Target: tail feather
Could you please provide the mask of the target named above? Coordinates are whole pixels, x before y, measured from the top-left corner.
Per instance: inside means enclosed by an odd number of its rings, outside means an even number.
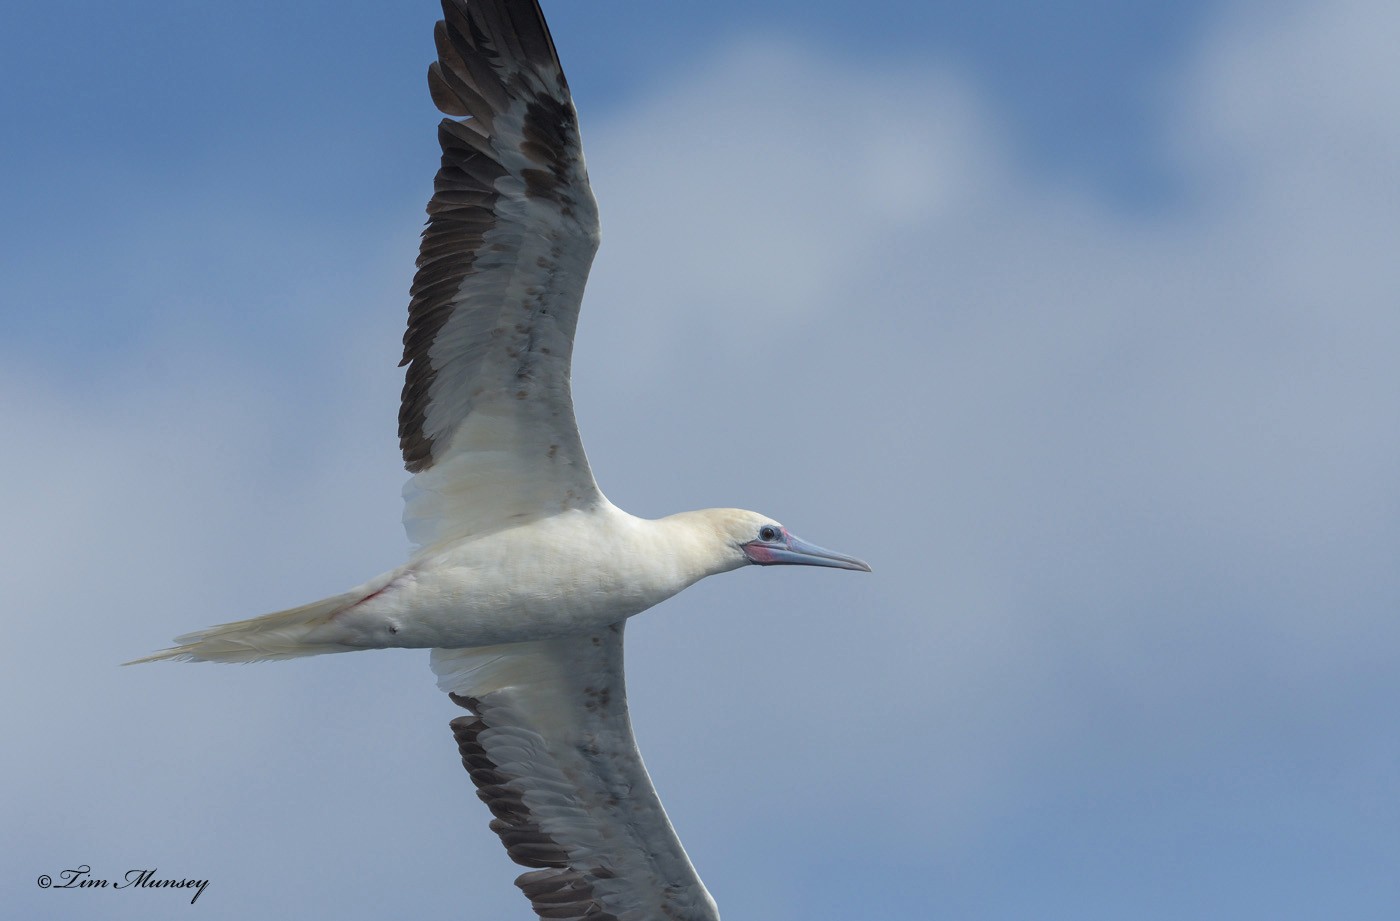
[[[308,641],[309,634],[330,621],[333,616],[364,599],[365,592],[355,591],[302,606],[249,619],[211,627],[176,637],[177,646],[125,663],[129,665],[164,660],[189,661],[245,662],[285,659],[350,650],[356,648],[338,643]]]

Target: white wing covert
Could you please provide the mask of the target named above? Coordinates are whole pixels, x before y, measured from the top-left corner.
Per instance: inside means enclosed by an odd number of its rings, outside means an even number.
[[[405,523],[412,541],[423,546],[477,534],[601,501],[574,422],[570,383],[572,345],[585,281],[599,240],[597,211],[584,164],[575,109],[543,15],[536,0],[443,0],[444,18],[435,29],[438,58],[428,70],[433,100],[448,117],[438,126],[442,155],[412,288],[403,360],[407,368],[398,432],[407,469],[416,475],[405,490]]]
[[[598,921],[719,921],[716,906],[695,872],[667,818],[636,749],[627,710],[623,672],[623,623],[593,633],[489,648],[433,650],[431,663],[443,690],[474,715],[456,718],[452,724],[466,770],[495,817],[491,823],[514,862],[534,869],[515,880],[541,918]]]

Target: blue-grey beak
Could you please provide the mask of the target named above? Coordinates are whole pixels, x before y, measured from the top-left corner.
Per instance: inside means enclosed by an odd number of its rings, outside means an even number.
[[[870,572],[872,567],[857,558],[826,549],[804,541],[784,530],[781,536],[773,541],[750,541],[742,546],[749,561],[758,565],[802,565],[819,566]]]

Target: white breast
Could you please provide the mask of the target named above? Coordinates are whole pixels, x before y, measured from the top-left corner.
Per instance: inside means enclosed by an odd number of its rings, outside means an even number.
[[[504,644],[599,629],[641,612],[682,590],[718,568],[712,554],[705,554],[674,521],[639,519],[607,503],[588,510],[570,511],[470,540],[421,556],[398,570],[385,588],[335,616],[314,639],[365,648],[398,647],[459,647]]]

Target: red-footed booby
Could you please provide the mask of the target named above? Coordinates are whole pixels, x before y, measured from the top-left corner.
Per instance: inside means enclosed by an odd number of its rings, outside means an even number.
[[[576,426],[569,383],[572,345],[584,285],[599,239],[597,210],[585,169],[576,114],[553,42],[537,0],[444,0],[428,87],[444,118],[437,131],[443,152],[411,292],[399,434],[407,470],[405,524],[418,549],[407,564],[346,593],[305,606],[181,636],[177,646],[140,660],[246,662],[388,647],[428,647],[440,687],[471,714],[451,723],[463,761],[512,860],[533,869],[516,880],[540,918],[639,921],[718,919],[716,909],[665,816],[635,746],[626,705],[622,648],[625,620],[708,576],[748,565],[805,565],[869,571],[865,562],[803,542],[767,515],[732,509],[695,510],[652,521],[635,517],[611,505],[595,483]]]

